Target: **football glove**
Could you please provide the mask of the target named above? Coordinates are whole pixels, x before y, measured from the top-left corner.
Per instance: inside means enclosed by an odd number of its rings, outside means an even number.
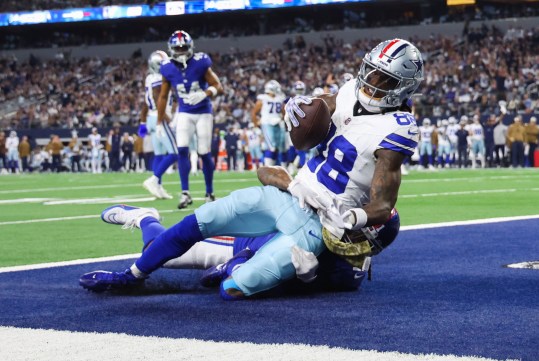
[[[155,135],[159,138],[164,138],[166,136],[163,124],[159,124],[156,126]]]
[[[295,245],[291,249],[291,259],[293,264],[296,271],[297,278],[305,283],[309,283],[315,280],[316,276],[316,271],[319,265],[319,263],[315,255],[311,252],[309,252]]]
[[[323,189],[317,189],[316,185],[307,185],[300,181],[300,179],[296,178],[289,184],[288,188],[288,192],[293,196],[298,199],[299,204],[302,209],[307,209],[306,205],[313,207],[314,209],[321,210],[319,209],[325,210],[333,204],[333,198],[328,192]]]
[[[146,124],[144,123],[140,123],[138,130],[138,136],[142,138],[146,136],[148,134],[148,130]]]
[[[292,127],[299,127],[299,121],[296,117],[304,118],[306,113],[300,108],[300,104],[312,104],[312,99],[306,96],[301,95],[297,95],[289,100],[285,106],[286,113],[284,119],[286,126],[288,131],[291,131]]]
[[[188,94],[186,98],[184,98],[184,102],[190,105],[195,105],[203,101],[207,96],[206,92],[202,90],[198,90],[200,91],[193,92]]]

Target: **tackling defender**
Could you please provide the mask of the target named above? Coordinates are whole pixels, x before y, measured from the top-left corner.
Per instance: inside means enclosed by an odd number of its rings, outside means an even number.
[[[389,220],[383,225],[364,228],[358,231],[348,233],[349,237],[354,240],[354,245],[341,242],[327,244],[332,251],[325,251],[317,259],[311,252],[307,252],[296,246],[292,248],[292,259],[298,279],[308,284],[307,288],[312,291],[326,290],[339,291],[358,290],[370,266],[370,257],[378,254],[395,240],[400,227],[400,218],[395,208]],[[186,253],[163,264],[163,268],[184,269],[207,269],[199,280],[203,286],[210,287],[217,286],[234,272],[234,270],[250,259],[256,252],[274,237],[275,232],[265,236],[253,237],[215,237],[198,242]],[[138,228],[142,230],[143,253],[158,235],[165,231],[165,227],[161,226],[159,213],[154,208],[141,208],[123,205],[116,205],[103,210],[101,217],[105,223],[122,225],[122,228]],[[273,182],[275,186],[286,187],[292,179],[282,167],[263,167],[257,172],[262,183]],[[97,292],[121,288],[125,285],[115,284],[101,278],[93,278],[93,272],[82,276],[79,282],[84,288]],[[350,255],[350,247],[358,247],[360,244],[363,250],[361,254]],[[131,285],[138,286],[144,280],[135,280]],[[113,278],[115,273],[104,273]]]
[[[178,165],[182,191],[179,202],[178,208],[182,209],[193,203],[189,190],[189,175],[190,171],[189,146],[192,137],[196,132],[197,140],[197,151],[202,161],[202,168],[206,185],[206,202],[216,200],[213,191],[213,181],[214,165],[211,153],[211,142],[213,127],[213,119],[211,98],[224,92],[218,77],[211,68],[212,62],[209,56],[203,52],[194,53],[194,43],[191,37],[187,32],[180,30],[173,32],[168,41],[170,59],[162,62],[160,69],[163,78],[157,106],[158,114],[156,123],[161,124],[165,118],[165,111],[169,92],[172,88],[178,101],[178,110],[174,116],[173,121],[176,125],[176,141],[178,148]]]

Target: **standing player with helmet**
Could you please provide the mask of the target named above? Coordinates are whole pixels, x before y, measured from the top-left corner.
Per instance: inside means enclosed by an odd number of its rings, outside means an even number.
[[[251,112],[251,117],[253,122],[256,127],[260,126],[263,133],[267,148],[264,155],[264,164],[270,166],[276,164],[280,153],[284,152],[285,132],[282,122],[283,118],[283,109],[285,97],[281,90],[280,84],[275,80],[269,80],[264,87],[264,94],[257,95],[257,101]],[[258,115],[260,112],[260,118]]]
[[[419,128],[420,140],[419,152],[420,158],[420,167],[425,163],[425,157],[428,169],[434,169],[434,166],[432,137],[435,130],[429,118],[425,118]]]
[[[407,104],[423,78],[423,62],[419,50],[409,42],[398,39],[383,42],[366,54],[355,84],[351,81],[342,87],[337,95],[326,97],[332,116],[332,126],[326,138],[318,148],[318,155],[304,166],[292,182],[288,179],[265,182],[276,186],[253,187],[235,191],[228,196],[204,205],[175,225],[156,236],[152,244],[127,271],[112,273],[97,271],[86,276],[119,287],[139,282],[166,262],[187,252],[195,243],[216,235],[257,236],[275,232],[275,236],[251,258],[221,283],[221,295],[226,299],[239,299],[274,287],[296,275],[291,250],[295,245],[318,256],[328,247],[338,249],[337,243],[347,230],[357,231],[363,228],[387,222],[397,200],[401,178],[400,167],[405,157],[412,154],[418,142],[418,128]],[[299,127],[305,115],[299,105],[313,102],[307,96],[296,96],[287,103],[285,120],[291,126]],[[133,218],[138,214],[132,210]]]
[[[144,137],[147,132],[151,138],[154,151],[154,159],[152,165],[153,175],[143,182],[143,187],[153,195],[159,199],[170,199],[174,198],[162,187],[162,176],[170,166],[178,160],[178,151],[174,134],[169,124],[171,120],[170,116],[172,108],[172,97],[170,93],[166,105],[166,109],[163,121],[159,125],[157,122],[157,100],[161,91],[162,81],[162,77],[160,73],[160,67],[162,63],[169,60],[168,56],[165,52],[157,50],[151,53],[148,59],[148,74],[145,80],[145,102],[141,114],[141,121],[139,129],[139,135]]]
[[[197,151],[201,159],[206,188],[206,203],[215,200],[213,192],[213,181],[214,165],[211,153],[211,143],[213,128],[213,119],[211,98],[223,92],[219,79],[211,68],[212,62],[209,56],[203,52],[194,53],[194,43],[191,37],[187,32],[180,30],[173,33],[168,40],[168,44],[170,55],[170,61],[166,60],[162,63],[160,70],[163,80],[157,106],[158,112],[157,123],[161,124],[165,117],[165,111],[170,89],[174,92],[178,101],[178,108],[173,120],[176,125],[176,141],[178,148],[178,165],[182,191],[179,202],[178,208],[182,209],[193,203],[189,191],[189,178],[190,168],[189,145],[194,133],[197,137]]]
[[[103,147],[101,143],[101,136],[98,132],[97,128],[93,127],[90,136],[89,134],[88,140],[90,151],[91,167],[92,173],[102,173],[102,155],[101,150]]]

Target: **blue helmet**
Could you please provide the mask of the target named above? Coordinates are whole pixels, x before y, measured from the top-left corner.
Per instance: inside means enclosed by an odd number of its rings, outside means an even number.
[[[170,37],[168,41],[168,48],[170,53],[170,57],[174,60],[186,66],[186,62],[193,56],[194,50],[194,42],[191,37],[188,33],[182,30],[178,30],[173,33]]]

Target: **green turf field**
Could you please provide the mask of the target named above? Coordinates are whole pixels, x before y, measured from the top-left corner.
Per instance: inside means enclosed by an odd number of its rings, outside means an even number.
[[[148,201],[149,195],[140,185],[149,174],[63,174],[4,175],[0,177],[0,267],[135,253],[140,251],[139,231],[126,231],[117,226],[105,224],[99,218],[100,211],[114,203],[125,203],[140,206],[157,208],[164,217],[163,225],[170,226],[192,212],[194,207],[182,211],[176,209],[177,200]],[[398,204],[402,225],[539,214],[539,169],[488,169],[484,170],[453,170],[414,172],[403,178]],[[215,173],[215,192],[217,197],[223,197],[233,190],[259,184],[253,172],[239,173]],[[191,192],[195,200],[194,206],[202,204],[204,196],[204,181],[202,175],[191,176]],[[171,193],[180,191],[176,174],[164,176],[165,188]]]

